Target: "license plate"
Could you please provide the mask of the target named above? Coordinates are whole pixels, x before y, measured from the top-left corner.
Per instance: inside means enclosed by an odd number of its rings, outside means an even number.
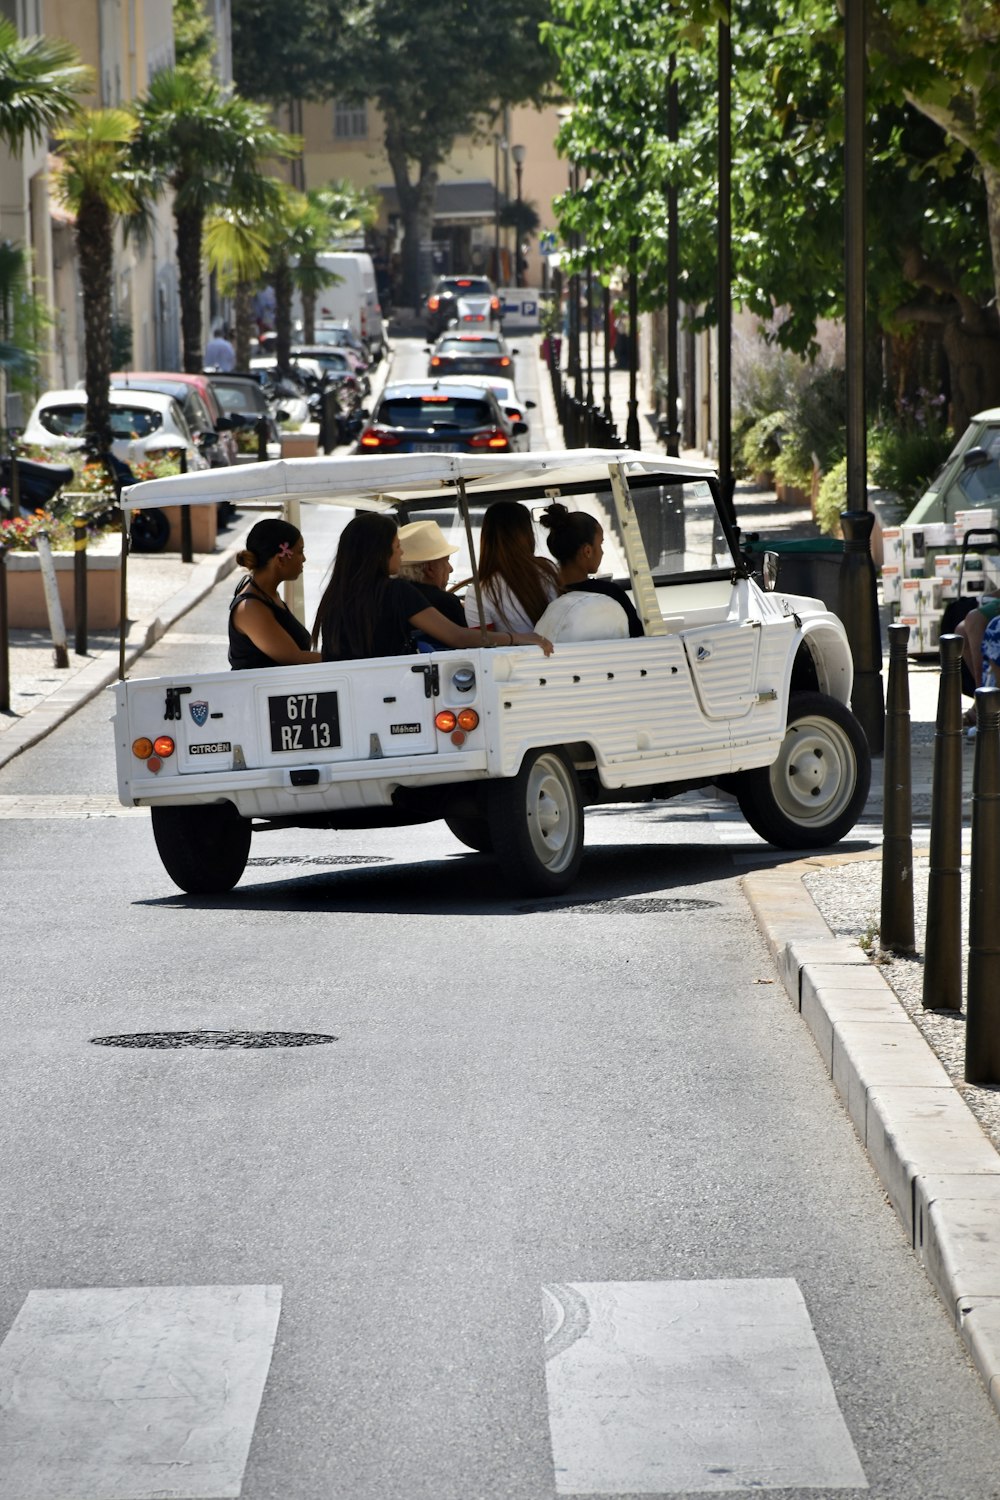
[[[339,721],[338,696],[336,692],[315,693],[302,692],[269,697],[268,701],[271,748],[273,752],[317,751],[339,747],[341,743]]]
[[[416,452],[446,452],[457,451],[457,445],[453,443],[426,443],[414,442],[411,447],[411,451]]]

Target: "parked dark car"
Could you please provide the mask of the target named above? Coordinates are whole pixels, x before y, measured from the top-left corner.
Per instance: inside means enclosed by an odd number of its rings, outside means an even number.
[[[283,413],[273,408],[269,403],[260,381],[255,375],[244,372],[211,372],[206,377],[212,386],[222,410],[236,426],[237,430],[255,429],[262,416],[267,422],[267,443],[277,445],[280,441],[278,422],[283,419]],[[243,447],[249,447],[249,443],[243,443]]]
[[[459,319],[459,300],[467,308],[469,316],[489,327],[499,326],[502,314],[501,302],[488,278],[480,276],[445,276],[439,278],[427,299],[425,317],[425,335],[430,341]]]
[[[491,391],[451,381],[446,385],[435,381],[414,381],[389,384],[384,388],[368,424],[360,434],[358,452],[414,452],[437,451],[506,452],[512,450],[514,434],[528,431],[525,423],[509,424]]]
[[[497,375],[513,379],[513,357],[520,351],[508,348],[500,334],[483,334],[452,331],[441,336],[430,351],[428,374],[434,376],[449,374],[457,375],[470,374]]]
[[[349,375],[356,381],[362,394],[368,394],[371,388],[367,365],[348,347],[320,343],[308,345],[296,344],[291,347],[290,353],[293,364],[303,359],[316,362],[322,367],[324,376],[332,374],[339,376]]]

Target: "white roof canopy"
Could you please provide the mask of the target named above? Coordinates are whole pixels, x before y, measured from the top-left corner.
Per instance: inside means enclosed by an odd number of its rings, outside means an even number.
[[[565,451],[477,455],[469,453],[422,453],[286,459],[190,473],[138,483],[122,491],[122,508],[127,511],[175,505],[201,505],[255,501],[280,505],[287,501],[349,505],[356,509],[385,510],[400,500],[431,499],[455,492],[461,479],[470,495],[500,487],[507,489],[568,486],[591,482],[595,488],[607,485],[609,469],[621,463],[628,475],[663,476],[663,483],[712,479],[717,475],[714,466],[628,450],[578,449]]]

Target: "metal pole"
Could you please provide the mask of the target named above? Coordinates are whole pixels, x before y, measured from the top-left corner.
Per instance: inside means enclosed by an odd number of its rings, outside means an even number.
[[[718,311],[718,447],[720,483],[732,526],[737,523],[733,504],[734,478],[732,470],[731,365],[732,315],[731,294],[731,171],[732,156],[731,139],[731,35],[728,21],[720,21],[718,31],[718,281],[717,291]]]
[[[499,177],[499,154],[500,136],[499,132],[493,132],[494,142],[494,268],[495,286],[499,287],[502,282],[500,260],[500,200]]]
[[[87,559],[87,521],[85,516],[76,515],[73,522],[74,538],[74,598],[75,620],[75,652],[79,655],[86,655],[88,640]]]
[[[910,721],[907,667],[909,625],[894,624],[889,627],[890,647],[888,704],[886,715],[884,779],[882,874],[880,935],[882,947],[901,954],[912,954],[915,948],[914,937]]]
[[[593,379],[593,276],[592,257],[588,251],[586,279],[586,296],[587,318],[586,338],[587,342],[587,392],[586,399],[589,408],[593,408],[594,398]]]
[[[884,702],[881,672],[881,642],[878,612],[876,575],[870,549],[870,538],[874,523],[873,513],[866,510],[842,512],[840,519],[844,539],[844,551],[839,574],[838,613],[845,626],[851,648],[854,665],[854,679],[851,706],[867,737],[871,753],[876,756],[882,755],[884,742]]]
[[[977,728],[973,773],[968,972],[967,970],[965,1080],[970,1083],[993,1085],[1000,1083],[1000,926],[996,920],[1000,895],[1000,688],[977,688],[976,695]]]
[[[845,360],[847,409],[846,432],[848,509],[867,510],[866,409],[865,395],[866,237],[865,195],[866,96],[866,45],[864,0],[844,0],[845,45],[845,142],[844,146],[845,256]]]
[[[603,364],[604,389],[603,408],[605,418],[610,423],[613,419],[610,380],[611,356],[611,298],[610,283],[606,283],[603,289],[603,313],[604,331]]]
[[[678,190],[675,182],[670,182],[667,191],[668,230],[667,273],[667,430],[666,451],[669,456],[679,456],[680,446],[678,424],[679,390],[678,327],[679,313],[679,229]],[[677,142],[679,133],[679,114],[678,91],[675,74],[677,56],[671,53],[668,74],[668,138],[672,144]]]
[[[268,418],[264,413],[258,417],[256,425],[257,447],[257,462],[267,461],[268,457],[267,445],[268,437]]]
[[[637,451],[641,444],[641,439],[638,419],[637,382],[638,338],[638,297],[637,278],[638,236],[633,234],[630,238],[629,263],[629,395],[626,434],[626,446]]]
[[[578,269],[574,269],[570,279],[570,346],[569,350],[570,370],[574,384],[573,395],[577,402],[581,401],[583,394],[580,343],[580,277]],[[575,267],[580,247],[580,233],[575,229],[572,233],[572,249]],[[579,168],[574,164],[571,170],[571,188],[574,194],[579,190]]]
[[[10,683],[9,646],[6,547],[0,544],[0,711],[10,711]]]
[[[961,887],[962,783],[961,669],[962,637],[946,634],[940,638],[939,651],[941,665],[933,759],[929,875],[922,1000],[923,1008],[960,1010],[962,997],[961,937],[962,933]]]
[[[190,506],[182,505],[180,511],[181,547],[181,560],[185,563],[193,563],[192,519]],[[180,473],[187,473],[187,456],[185,450],[180,450]]]

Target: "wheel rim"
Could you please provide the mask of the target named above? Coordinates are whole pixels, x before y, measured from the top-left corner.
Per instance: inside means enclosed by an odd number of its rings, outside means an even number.
[[[580,812],[569,770],[558,756],[542,755],[534,762],[528,777],[526,802],[527,824],[533,850],[540,863],[553,873],[561,873],[571,864],[575,856],[578,840]]]
[[[776,803],[785,816],[796,823],[808,825],[826,825],[835,820],[850,803],[857,780],[857,767],[853,747],[847,733],[829,719],[818,717],[804,717],[789,725],[779,754],[770,771],[771,783]]]

